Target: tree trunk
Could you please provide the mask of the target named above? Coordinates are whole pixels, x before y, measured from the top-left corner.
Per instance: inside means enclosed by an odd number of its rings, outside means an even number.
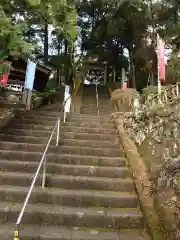
[[[48,23],[46,19],[44,29],[44,63],[45,65],[48,64],[48,50],[49,44],[47,43],[49,43],[48,39],[49,41],[48,36]]]
[[[130,66],[130,72],[131,84],[132,88],[136,88],[135,72],[134,66],[133,55],[133,48],[131,45],[129,48],[129,52]]]
[[[57,85],[59,88],[60,80],[60,67],[58,64],[57,71],[57,78],[56,79]],[[58,57],[60,57],[61,51],[61,41],[58,36],[58,48],[57,49],[58,53]]]
[[[104,85],[107,85],[108,81],[107,80],[107,74],[108,68],[107,70],[108,66],[106,62],[105,64],[104,71]]]
[[[56,76],[56,82],[58,88],[60,84],[60,71],[61,70],[57,69]]]
[[[64,72],[65,70],[64,74],[65,80],[65,84],[68,84],[69,82],[69,70],[68,61],[69,63],[68,58],[68,42],[66,39],[64,45],[65,43],[65,55],[66,63],[65,61]]]
[[[155,30],[154,17],[153,4],[152,0],[150,0],[151,17],[152,35],[152,38],[151,47],[155,52],[155,45],[154,47],[155,43]],[[152,61],[152,65],[151,74],[150,83],[151,85],[155,85],[154,73],[155,67],[154,69],[155,62],[153,57]]]

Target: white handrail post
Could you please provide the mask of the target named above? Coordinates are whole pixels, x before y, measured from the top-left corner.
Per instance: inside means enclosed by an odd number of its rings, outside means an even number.
[[[60,130],[60,119],[59,117],[57,125],[57,129],[56,142],[56,146],[60,145],[59,144],[59,140]]]
[[[173,85],[172,90],[172,94],[175,95],[175,90]]]
[[[179,86],[177,82],[176,84],[176,92],[177,98],[179,95]]]
[[[45,155],[44,159],[43,168],[43,172],[42,185],[42,189],[46,188],[45,187],[46,179],[46,171],[47,159],[47,155]]]
[[[64,124],[66,121],[66,112],[64,108]]]
[[[98,90],[97,85],[98,83],[96,81],[96,96],[97,106],[97,110],[99,116],[99,101]]]

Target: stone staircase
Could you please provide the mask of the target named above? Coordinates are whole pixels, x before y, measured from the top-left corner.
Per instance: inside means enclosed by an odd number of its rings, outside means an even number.
[[[59,147],[55,147],[55,137],[53,140],[49,150],[48,157],[46,189],[42,190],[41,187],[42,175],[39,176],[23,218],[20,234],[20,240],[104,240],[146,240],[150,238],[144,230],[145,227],[130,172],[127,168],[125,154],[116,135],[116,130],[109,116],[98,116],[94,114],[87,114],[69,114],[68,119],[66,123],[61,122]],[[34,174],[46,145],[51,131],[60,113],[55,111],[39,110],[22,114],[15,119],[5,128],[0,132],[0,240],[7,240],[12,239],[15,223],[27,193]]]
[[[80,113],[83,114],[90,114],[97,115],[98,110],[97,109],[96,92],[95,85],[84,85],[82,97],[83,101],[81,103],[81,108]]]
[[[89,114],[93,114],[97,115],[98,111],[97,106],[96,93],[96,89],[95,85],[86,85],[88,86],[84,86],[83,96],[82,96],[81,113],[84,114],[84,113]],[[110,98],[109,91],[108,87],[104,86],[98,86],[99,105],[99,111],[101,115],[105,114],[106,115],[110,113],[112,113],[113,109],[112,108],[111,103],[109,100]]]

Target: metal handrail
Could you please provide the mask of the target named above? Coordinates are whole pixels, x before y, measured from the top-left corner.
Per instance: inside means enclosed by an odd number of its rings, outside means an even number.
[[[43,154],[40,161],[39,165],[37,169],[30,187],[28,193],[26,197],[22,208],[18,216],[18,218],[16,224],[16,229],[17,229],[14,233],[14,238],[19,239],[19,233],[21,221],[23,217],[24,213],[33,189],[40,171],[43,164],[44,164],[43,169],[42,187],[44,190],[45,186],[46,178],[46,174],[47,156],[47,152],[50,144],[52,140],[53,136],[56,130],[56,146],[58,146],[59,142],[60,123],[60,117],[59,117],[52,131],[49,139]]]
[[[98,87],[98,82],[96,82],[95,86],[96,84],[96,96],[97,108],[98,116],[100,114],[99,109],[99,99],[98,90],[97,85]]]
[[[49,148],[49,146],[52,140],[53,136],[56,130],[56,148],[59,144],[60,126],[60,118],[59,116],[54,127],[49,138],[48,142],[44,151],[37,169],[31,184],[27,195],[25,199],[24,203],[20,212],[17,219],[16,224],[16,229],[14,233],[14,240],[19,240],[19,236],[20,226],[22,219],[24,215],[24,212],[28,203],[30,197],[35,184],[38,176],[43,164],[44,164],[43,169],[42,185],[42,189],[46,188],[45,187],[46,179],[46,175],[47,157],[47,152]],[[65,105],[69,98],[71,98],[71,93],[70,96],[64,101],[61,109],[60,112],[61,113],[65,107]]]

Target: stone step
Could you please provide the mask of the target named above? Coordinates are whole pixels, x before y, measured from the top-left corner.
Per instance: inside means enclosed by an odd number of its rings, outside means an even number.
[[[43,137],[47,137],[48,140],[51,134],[51,131],[45,130],[40,130],[24,129],[18,129],[11,127],[8,126],[8,128],[2,130],[1,133],[5,134],[9,134],[24,136],[29,136],[40,137],[38,136]],[[63,137],[62,133],[61,134]]]
[[[32,110],[30,115],[28,112],[28,114],[26,113],[22,115],[18,115],[14,118],[17,120],[27,120],[32,121],[30,120],[34,121],[32,120],[37,121],[48,121],[53,122],[57,121],[58,117],[58,116],[49,115],[43,116],[45,115],[36,115]],[[61,113],[60,117],[61,115],[61,120],[63,116]]]
[[[67,116],[67,122],[74,123],[74,122],[79,123],[90,123],[95,124],[93,123],[102,124],[113,125],[113,124],[112,120],[108,117],[108,119],[99,118],[85,117],[86,118],[76,116],[76,117],[69,114]],[[47,115],[49,116],[26,115],[20,115],[22,116],[17,116],[15,119],[16,121],[19,120],[23,122],[30,123],[42,122],[43,123],[49,122],[55,124],[56,120],[57,122],[57,117],[51,116]],[[61,120],[63,120],[63,116],[61,116]],[[63,121],[62,122],[63,124]]]
[[[88,208],[68,207],[56,205],[44,204],[28,204],[23,219],[24,224],[36,224],[48,227],[49,226],[56,226],[77,227],[100,228],[117,229],[126,228],[135,229],[143,227],[143,221],[141,213],[135,209],[129,209],[93,208]],[[14,223],[16,219],[18,214],[22,207],[22,204],[17,203],[5,202],[0,202],[0,224],[10,223],[10,222]]]
[[[95,98],[94,98],[89,97],[85,99],[82,101],[82,104],[90,103],[88,104],[95,103],[95,105],[97,101],[95,96]],[[110,103],[110,99],[106,97],[99,97],[99,103],[100,101],[105,105]]]
[[[97,110],[97,108],[96,104],[85,104],[87,105],[82,105],[81,108],[81,110],[87,111],[88,114],[88,111]]]
[[[111,134],[115,136],[116,136],[117,131],[115,130],[117,129],[108,129],[101,127],[103,128],[94,128],[82,127],[78,127],[64,126],[62,129],[63,132],[68,132],[66,131],[71,132],[69,131],[75,132],[86,133],[90,134],[88,133],[103,134]]]
[[[112,108],[113,107],[102,108],[104,107],[99,107],[99,111],[102,112],[110,114],[114,112]]]
[[[96,128],[82,127],[62,126],[61,129],[61,131],[66,132],[74,132],[91,133],[108,134],[112,134],[116,135],[116,130],[114,129],[107,129],[102,127],[100,128]],[[54,125],[46,125],[38,124],[40,125],[28,124],[17,124],[13,123],[8,126],[11,128],[17,129],[30,130],[36,130],[49,131],[51,133],[54,127]]]
[[[97,128],[102,128],[115,129],[115,127],[113,123],[109,123],[109,124],[101,122],[92,122],[80,121],[74,122],[69,121],[64,123],[62,120],[61,124],[62,128],[63,126],[76,127],[80,127]],[[52,121],[48,121],[43,119],[44,120],[28,119],[14,119],[13,121],[13,125],[19,124],[23,124],[23,125],[27,124],[32,125],[41,125],[54,126],[56,124],[56,120]]]
[[[55,125],[55,124],[52,123],[51,125],[46,125],[40,124],[34,125],[36,124],[21,124],[20,122],[18,123],[13,122],[8,125],[12,128],[18,129],[22,129],[27,130],[25,129],[38,130],[42,130],[49,131],[51,134],[51,132],[53,129]]]
[[[84,155],[97,156],[102,156],[109,157],[107,156],[116,157],[125,157],[125,153],[124,153],[123,149],[119,149],[113,148],[115,149],[109,148],[99,148],[95,147],[91,148],[92,147],[73,146],[65,146],[63,145],[58,147],[51,145],[50,144],[48,152],[52,152],[64,154]],[[45,149],[46,145],[44,144],[43,144],[21,143],[0,141],[0,149],[7,150],[13,150],[33,152],[39,152],[43,153]]]
[[[49,163],[48,161],[47,166],[47,173],[50,174],[61,174],[65,175],[82,176],[97,177],[124,178],[131,177],[130,171],[129,171],[127,167],[109,167],[97,166],[81,165],[61,164]],[[15,161],[0,160],[1,171],[21,172],[34,173],[36,170],[39,164],[39,162],[18,161],[13,160]]]
[[[0,140],[3,141],[9,142],[24,143],[41,144],[46,145],[48,141],[48,136],[46,137],[39,137],[25,136],[21,135],[17,136],[17,135],[12,129],[12,133],[10,134],[0,134]],[[51,145],[55,145],[56,143],[56,138],[53,138],[50,144]]]
[[[48,153],[48,161],[52,163],[70,164],[77,165],[83,165],[100,166],[104,166],[125,167],[126,165],[126,159],[123,157],[108,157],[100,156],[102,157],[92,156],[86,156],[76,155],[64,154]],[[0,153],[0,159],[16,161],[16,160],[23,161],[40,161],[41,157],[42,157],[42,153],[36,152],[27,152],[23,150],[24,151],[6,150],[1,150]]]
[[[99,110],[99,116],[103,116],[109,114],[109,115],[112,114],[112,111],[106,112],[108,111],[102,112],[104,111]],[[97,112],[95,112],[91,111],[91,115],[93,116],[97,115]],[[85,112],[87,111],[82,111],[81,109],[81,113],[82,115],[87,113]]]
[[[107,156],[114,157],[125,157],[125,153],[123,149],[119,149],[105,148],[98,148],[84,147],[80,147],[74,146],[76,147],[70,146],[60,146],[60,147],[55,149],[56,153],[58,152],[60,153],[76,155],[81,155],[98,156],[102,156],[109,157]],[[1,143],[0,141],[0,145],[1,147]]]
[[[56,117],[56,118],[60,116],[63,116],[63,112],[57,111],[52,111],[37,109],[39,110],[34,110],[26,112],[24,115],[29,116],[43,116],[41,117],[45,116],[43,117],[47,116]]]
[[[88,112],[88,110],[94,110],[92,109],[97,110],[97,106],[96,102],[92,103],[83,103],[85,104],[81,105],[81,109],[86,110],[87,110],[87,114]]]
[[[101,134],[81,133],[75,132],[62,132],[60,129],[60,139],[72,139],[89,140],[106,141],[110,141],[114,142],[116,140],[115,137],[115,136],[108,134],[107,135]],[[46,142],[47,144],[47,139],[49,139],[50,135],[51,135],[49,131],[30,130],[21,130],[23,129],[17,130],[12,128],[8,128],[3,130],[1,136],[11,135],[14,136],[14,135],[19,136],[41,138],[43,138]],[[55,135],[52,137],[55,138]]]
[[[83,120],[84,122],[84,120],[87,121],[90,119],[92,121],[101,121],[105,122],[112,123],[112,121],[111,114],[107,115],[109,114],[105,114],[104,116],[98,115],[93,115],[86,113],[82,114],[75,114],[73,115],[69,114],[68,119],[75,119],[81,121]]]
[[[102,141],[94,140],[87,139],[89,140],[79,139],[69,138],[67,139],[63,136],[60,135],[60,140],[59,144],[62,145],[77,146],[94,147],[92,148],[100,147],[104,148],[108,147],[115,148],[119,149],[120,145],[118,141],[118,139],[113,141]],[[20,134],[18,137],[13,131],[12,134],[0,134],[0,140],[3,141],[20,143],[24,143],[41,144],[47,144],[48,140],[48,137],[45,138],[43,137],[22,136]],[[57,144],[56,143],[56,139],[55,136],[54,136],[50,144],[53,145]]]
[[[27,117],[30,116],[37,117],[41,116],[42,118],[45,117],[45,118],[47,117],[51,117],[51,118],[53,117],[58,118],[59,116],[63,117],[64,113],[62,112],[63,113],[52,111],[41,111],[43,110],[36,111],[38,110],[34,111],[36,110],[27,112],[24,114],[22,115]],[[93,118],[95,120],[103,120],[104,118],[104,116],[91,116],[91,114],[82,114],[74,113],[70,113],[66,115],[70,117],[70,118],[83,119],[88,119]],[[106,115],[107,120],[111,120],[111,117],[107,115],[107,117]]]
[[[105,229],[97,230],[97,228],[93,229],[87,228],[84,230],[77,227],[71,228],[56,227],[56,226],[52,227],[48,226],[48,228],[44,226],[27,225],[23,225],[20,233],[21,239],[22,240],[77,240],[150,240],[150,239],[145,232],[136,230],[123,230],[115,232],[116,231],[109,231]],[[15,228],[14,224],[2,225],[0,225],[0,238],[3,240],[7,240],[12,239],[13,233],[15,229]]]
[[[11,102],[13,103],[9,102],[2,102],[1,100],[0,104],[0,108],[15,109],[19,110],[20,109],[25,109],[25,104],[23,104],[19,102],[13,102],[15,103]]]
[[[84,147],[97,148],[98,145],[98,148],[105,148],[120,149],[120,145],[118,141],[118,139],[110,142],[111,141],[103,141],[89,140],[85,140],[71,139],[67,139],[61,138],[60,141],[60,146],[64,145],[65,146],[71,146]]]
[[[81,113],[89,113],[87,114],[96,113],[99,117],[98,113],[98,109],[92,106],[93,107],[87,107],[89,108],[85,107],[81,107]],[[100,111],[104,112],[104,113],[109,115],[113,112],[111,107],[103,108],[102,109],[100,105],[99,107],[99,111],[102,112]]]
[[[91,110],[81,109],[81,112],[80,110],[81,114],[88,113],[98,115],[98,110],[94,110],[94,109]]]
[[[48,125],[52,126],[56,124],[57,118],[51,119],[50,120],[45,118],[46,119],[42,118],[38,119],[34,118],[28,119],[30,118],[15,118],[13,121],[14,124],[32,124],[36,125],[41,124],[46,125],[50,126]]]
[[[4,141],[0,141],[0,149],[7,150],[11,150],[9,151],[13,150],[24,151],[24,150],[30,152],[38,152],[43,153],[46,147],[46,144],[38,144],[22,143],[10,142]],[[55,151],[56,146],[51,145],[50,147],[49,145],[49,152],[54,151]]]
[[[84,104],[80,107],[83,108],[84,110],[88,109],[86,110],[97,109],[97,105],[95,102],[94,104],[89,102],[89,103]],[[100,101],[99,102],[99,108],[102,109],[106,110],[111,109],[111,103],[110,105],[108,101],[107,105],[105,102],[105,104]]]
[[[73,189],[95,190],[112,191],[128,192],[132,192],[134,191],[134,187],[132,179],[126,178],[117,178],[95,177],[81,176],[59,175],[47,175],[46,182],[47,187]],[[30,186],[32,179],[35,175],[30,173],[14,172],[4,172],[0,171],[0,185],[24,186]],[[41,174],[38,178],[37,183],[38,187],[42,182],[42,176]]]
[[[79,114],[79,117],[78,115],[76,116],[69,115],[67,118],[67,121],[80,121],[93,122],[97,122],[112,123],[111,114],[107,115],[109,114],[102,115],[104,116],[100,115],[95,114],[97,115],[95,115],[83,113],[84,114]]]
[[[117,140],[116,136],[115,136],[111,134],[107,134],[91,133],[86,134],[88,133],[69,132],[62,132],[61,130],[60,135],[61,140],[62,138],[67,139],[72,139],[89,140],[96,140],[100,142],[101,141],[109,141],[113,142]]]
[[[92,107],[96,108],[97,107],[97,103],[96,99],[93,100],[87,99],[87,101],[83,101],[81,105],[83,107]]]
[[[116,192],[98,191],[76,190],[61,189],[47,188],[44,190],[41,188],[34,188],[29,203],[38,204],[42,203],[46,204],[59,205],[74,207],[90,207],[125,208],[138,208],[138,199],[135,193],[120,193]],[[24,201],[29,189],[28,187],[11,186],[5,185],[0,187],[0,201],[18,202],[22,203]]]
[[[67,114],[67,122],[84,122],[101,123],[112,124],[112,119],[111,121],[110,117],[106,118],[105,119],[100,117],[101,118],[94,117],[96,118],[92,118],[92,116],[88,115],[89,116],[85,116],[74,114],[75,115],[69,114]],[[55,116],[48,115],[46,116],[36,115],[20,115],[22,116],[17,116],[16,119],[29,120],[29,121],[31,120],[50,121],[54,121],[54,123],[57,119],[57,116],[53,117]],[[61,115],[61,119],[63,119],[63,115]]]

